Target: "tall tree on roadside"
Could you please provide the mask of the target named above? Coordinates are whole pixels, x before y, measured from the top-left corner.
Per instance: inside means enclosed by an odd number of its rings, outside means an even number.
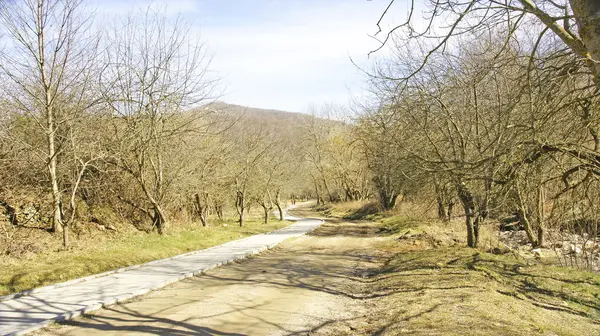
[[[0,54],[0,70],[4,80],[3,91],[16,114],[31,119],[44,140],[45,144],[33,143],[35,136],[23,140],[31,151],[35,151],[46,167],[48,174],[48,188],[52,196],[52,231],[63,231],[63,244],[68,246],[68,224],[73,220],[75,212],[75,197],[83,175],[94,159],[90,152],[83,154],[81,150],[71,150],[71,158],[65,154],[79,144],[81,119],[89,116],[89,110],[96,102],[91,84],[94,75],[98,39],[90,37],[89,30],[91,19],[83,7],[81,0],[27,0],[23,1],[4,2],[0,8],[0,21],[6,33],[1,40],[7,44]],[[69,210],[71,214],[65,218],[66,209],[63,204],[64,192],[70,193]]]
[[[115,27],[108,36],[106,58],[108,64],[101,77],[106,105],[114,115],[114,144],[110,145],[114,156],[111,162],[130,175],[139,187],[144,198],[143,205],[129,200],[131,205],[146,213],[159,233],[163,233],[167,220],[165,204],[174,187],[174,182],[185,174],[188,162],[177,152],[183,148],[183,143],[194,135],[206,133],[206,116],[212,112],[207,109],[185,111],[211,98],[215,85],[215,79],[209,77],[207,71],[210,62],[205,45],[191,33],[190,27],[179,19],[169,20],[165,14],[149,9],[131,14],[122,24]]]
[[[243,124],[238,128],[233,129],[234,153],[234,159],[232,163],[232,173],[233,187],[235,194],[235,207],[238,214],[238,222],[240,226],[244,225],[249,205],[253,202],[251,195],[256,193],[257,188],[261,187],[258,172],[259,168],[272,147],[272,143],[268,133],[264,128],[254,128]]]

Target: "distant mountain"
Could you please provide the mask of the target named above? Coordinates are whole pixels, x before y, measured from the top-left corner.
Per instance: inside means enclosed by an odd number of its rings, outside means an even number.
[[[254,107],[250,107],[226,103],[221,101],[218,101],[202,106],[201,109],[211,109],[221,114],[243,119],[251,122],[262,123],[278,126],[283,126],[305,124],[312,116],[308,114],[271,109],[265,109]],[[330,125],[343,125],[345,122],[319,117],[316,118],[321,122]]]
[[[256,122],[265,122],[271,124],[286,124],[302,122],[311,116],[302,113],[260,108],[243,106],[218,101],[203,106],[202,108],[207,108],[229,116],[240,117],[244,119]]]
[[[311,117],[310,115],[296,112],[290,112],[278,110],[243,106],[218,101],[201,106],[199,110],[210,110],[214,112],[213,117],[223,116],[230,120],[236,120],[234,129],[246,128],[249,127],[266,130],[272,130],[279,134],[283,137],[288,136],[297,136],[296,133],[300,127],[306,126]]]
[[[307,114],[270,109],[257,108],[225,103],[226,102],[217,101],[212,103],[201,106],[191,111],[211,112],[206,117],[215,120],[220,127],[234,133],[239,132],[243,133],[252,130],[260,132],[265,132],[277,137],[284,139],[296,139],[292,141],[295,141],[304,137],[308,134],[308,129],[317,130],[321,134],[328,134],[330,130],[345,126],[344,122],[317,117]]]

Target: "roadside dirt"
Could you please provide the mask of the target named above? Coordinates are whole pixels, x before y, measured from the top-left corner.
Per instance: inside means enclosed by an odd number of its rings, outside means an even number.
[[[365,280],[372,271],[380,268],[384,261],[383,254],[373,248],[380,239],[376,233],[378,229],[375,224],[362,224],[342,222],[334,222],[325,224],[310,235],[285,242],[275,249],[252,258],[213,270],[204,275],[180,282],[127,303],[116,305],[87,316],[45,329],[37,334],[42,335],[150,334],[159,335],[262,335],[353,334],[354,330],[363,329],[365,307],[362,303],[363,294],[368,292]]]

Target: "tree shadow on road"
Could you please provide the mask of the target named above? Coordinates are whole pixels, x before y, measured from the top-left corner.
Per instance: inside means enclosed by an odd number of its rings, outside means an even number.
[[[554,269],[547,270],[526,265],[507,256],[494,256],[471,249],[452,247],[401,251],[377,250],[377,244],[371,244],[369,238],[377,239],[387,236],[375,224],[339,222],[324,225],[310,234],[313,239],[300,239],[249,259],[240,261],[184,281],[186,286],[220,292],[234,285],[247,286],[249,291],[257,286],[273,288],[277,290],[300,290],[308,296],[314,293],[355,303],[360,308],[343,317],[312,316],[309,312],[302,317],[315,322],[303,328],[293,328],[273,322],[267,303],[242,305],[231,305],[227,311],[183,320],[159,317],[160,312],[145,315],[122,306],[112,307],[120,313],[117,318],[100,315],[90,315],[85,319],[63,323],[96,330],[121,332],[132,331],[160,335],[240,335],[204,322],[209,319],[231,314],[245,314],[245,323],[259,323],[269,325],[283,335],[394,335],[401,334],[424,335],[436,334],[443,335],[469,334],[486,335],[542,335],[550,333],[570,335],[577,335],[580,330],[596,330],[600,324],[600,289],[596,288],[600,278],[560,274]],[[396,244],[410,245],[411,241],[396,241]],[[245,330],[241,324],[237,330]]]

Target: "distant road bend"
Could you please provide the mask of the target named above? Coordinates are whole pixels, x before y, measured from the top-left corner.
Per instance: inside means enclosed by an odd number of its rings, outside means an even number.
[[[66,320],[127,300],[222,265],[269,249],[289,238],[301,236],[313,230],[322,224],[323,220],[297,218],[287,214],[285,219],[295,221],[292,225],[270,233],[257,235],[210,248],[115,271],[105,273],[96,277],[92,276],[34,290],[28,294],[0,302],[0,335],[22,335],[47,326],[56,320]]]

